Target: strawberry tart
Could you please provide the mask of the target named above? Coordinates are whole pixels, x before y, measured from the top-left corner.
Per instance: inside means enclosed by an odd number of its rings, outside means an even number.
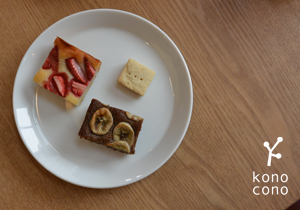
[[[43,65],[40,69],[36,74],[33,80],[35,82],[46,89],[54,93],[75,105],[80,105],[84,97],[96,76],[101,66],[102,62],[92,56],[72,45],[68,43],[61,38],[57,37],[54,42],[54,46]]]

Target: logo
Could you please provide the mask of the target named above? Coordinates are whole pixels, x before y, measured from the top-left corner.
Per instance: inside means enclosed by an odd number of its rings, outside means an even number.
[[[279,143],[283,141],[283,138],[282,137],[278,137],[277,140],[277,141],[273,147],[271,148],[273,149],[270,149],[269,144],[269,142],[264,142],[264,147],[266,147],[269,151],[267,166],[271,166],[271,162],[272,156],[278,158],[276,159],[280,159],[282,157],[280,153],[274,154],[272,153],[273,151]]]
[[[287,186],[281,186],[286,184],[288,180],[288,175],[286,174],[276,174],[260,173],[260,174],[254,171],[253,172],[253,183],[257,183],[257,186],[254,187],[253,190],[254,195],[262,195],[260,194],[267,195],[285,195],[289,192]],[[278,137],[276,142],[274,146],[270,149],[269,142],[264,142],[263,146],[267,148],[269,152],[268,157],[267,166],[271,166],[271,161],[272,157],[277,157],[275,158],[279,159],[283,156],[279,153],[275,154],[273,152],[279,143],[283,141],[283,137]],[[261,185],[265,185],[266,186],[261,186]]]

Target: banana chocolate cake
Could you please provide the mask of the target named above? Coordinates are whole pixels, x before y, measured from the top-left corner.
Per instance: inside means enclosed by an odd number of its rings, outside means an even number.
[[[106,105],[95,99],[92,99],[84,120],[80,130],[78,134],[80,137],[95,143],[102,144],[108,147],[121,152],[128,154],[135,154],[135,148],[138,137],[142,127],[143,119],[141,117],[134,115],[129,112],[113,107]]]

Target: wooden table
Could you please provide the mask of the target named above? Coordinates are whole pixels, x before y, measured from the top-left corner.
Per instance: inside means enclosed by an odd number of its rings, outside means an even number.
[[[225,1],[221,0],[127,1],[123,0],[103,1],[85,1],[1,0],[0,19],[1,89],[0,194],[0,209],[234,209],[284,209],[296,202],[300,197],[300,59],[300,5],[298,1],[256,0]],[[42,167],[30,154],[19,136],[13,115],[12,96],[14,81],[21,59],[34,40],[46,29],[58,20],[77,12],[98,8],[109,8],[123,10],[142,16],[155,24],[168,34],[178,47],[186,60],[192,78],[194,95],[193,113],[188,131],[179,148],[166,164],[150,176],[134,184],[119,188],[102,190],[79,187],[61,180]],[[268,150],[263,144],[268,141],[272,148],[278,137],[283,137],[283,142],[279,143],[273,153],[282,155],[281,159],[273,157],[271,166],[267,166]],[[272,187],[278,187],[279,195],[271,195]]]

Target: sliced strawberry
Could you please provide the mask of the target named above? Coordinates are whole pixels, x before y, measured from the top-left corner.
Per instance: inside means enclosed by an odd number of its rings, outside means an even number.
[[[53,79],[53,75],[54,77],[53,73],[52,75],[50,75],[48,79],[48,83],[44,85],[44,88],[47,89],[52,92],[56,94],[58,94],[57,90],[55,89],[57,89],[55,84],[53,83],[55,83]]]
[[[84,56],[84,61],[86,73],[87,79],[90,81],[94,76],[96,72],[94,68],[87,58],[85,57]]]
[[[58,47],[56,44],[53,49],[50,52],[45,62],[42,67],[44,69],[48,69],[52,68],[54,72],[58,72]]]
[[[66,62],[67,67],[74,77],[79,81],[83,83],[87,83],[87,80],[85,74],[79,65],[75,58],[69,58],[65,60]]]
[[[50,69],[51,67],[51,63],[49,59],[48,57],[42,67],[44,69]]]
[[[53,76],[53,79],[55,83],[59,94],[63,97],[67,96],[66,95],[67,89],[67,85],[65,79],[61,76]]]
[[[83,94],[87,87],[87,86],[81,83],[77,82],[73,80],[71,84],[72,91],[75,95],[80,96]]]

